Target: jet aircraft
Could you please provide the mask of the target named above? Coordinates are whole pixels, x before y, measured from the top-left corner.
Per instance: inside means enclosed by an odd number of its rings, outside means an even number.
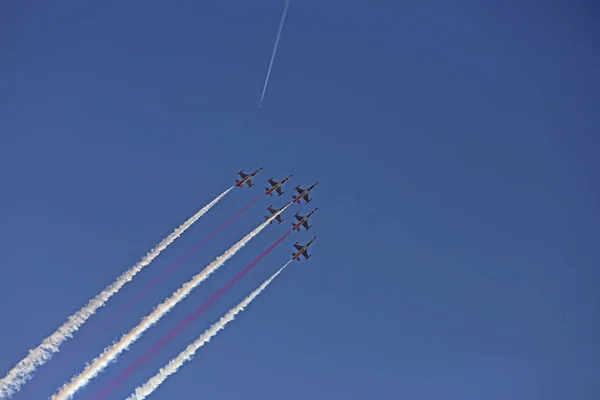
[[[293,227],[293,231],[294,230],[300,231],[300,227],[303,226],[306,230],[310,229],[311,226],[308,225],[308,220],[314,213],[318,208],[313,209],[308,215],[304,216],[298,214],[300,213],[296,213],[294,216],[298,221],[298,223],[292,223]]]
[[[247,184],[248,187],[254,186],[254,185],[251,180],[254,176],[260,172],[263,168],[262,167],[250,174],[245,174],[242,169],[242,171],[238,172],[241,178],[240,180],[236,179],[235,181],[237,187],[241,187],[244,185],[242,184]]]
[[[289,175],[289,176],[284,179],[280,182],[275,181],[272,176],[268,181],[268,183],[273,187],[269,188],[265,188],[266,190],[266,194],[272,196],[274,191],[276,191],[280,197],[283,193],[282,188],[283,184],[289,180],[292,176],[292,174]]]
[[[271,204],[267,209],[271,214],[271,216],[265,216],[265,218],[267,221],[270,217],[279,212],[284,208],[292,202],[288,202],[287,204],[283,206],[279,209],[274,209]],[[280,214],[275,217],[276,218],[274,219],[278,221],[278,223],[284,222],[281,216],[281,214]],[[270,221],[269,224],[270,224],[274,221]]]
[[[316,235],[315,237],[310,240],[306,245],[298,245],[298,242],[295,243],[294,246],[298,252],[294,253],[293,251],[292,253],[293,259],[297,261],[300,261],[300,256],[304,256],[306,260],[312,256],[308,254],[308,248],[317,237]]]
[[[309,203],[311,200],[308,195],[309,193],[319,182],[318,181],[312,185],[307,189],[303,189],[298,186],[294,189],[300,194],[298,196],[294,196],[294,200],[293,201],[299,204],[300,204],[301,199],[304,199],[306,203]]]

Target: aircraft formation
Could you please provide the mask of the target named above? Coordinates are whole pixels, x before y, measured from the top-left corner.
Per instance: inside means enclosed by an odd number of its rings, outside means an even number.
[[[24,384],[33,378],[38,368],[51,360],[65,342],[73,337],[88,320],[142,271],[214,206],[236,187],[252,187],[256,176],[263,168],[247,174],[242,170],[238,172],[239,179],[235,179],[235,183],[214,199],[196,212],[157,244],[133,266],[123,272],[113,281],[72,314],[53,332],[43,339],[38,346],[30,349],[4,376],[0,375],[0,399],[7,399],[19,391]],[[130,348],[145,332],[156,324],[177,305],[264,229],[275,221],[281,224],[284,220],[281,215],[291,203],[302,204],[303,199],[306,205],[312,201],[309,195],[319,181],[306,188],[295,186],[292,200],[279,208],[268,206],[267,223],[263,222],[233,245],[154,308],[136,325],[103,350],[101,354],[85,365],[82,371],[67,381],[51,396],[52,400],[69,400],[117,360],[122,352]],[[291,257],[282,267],[238,304],[229,311],[144,384],[138,386],[128,400],[143,399],[152,393],[171,375],[193,357],[194,353],[215,335],[252,301],[293,261],[309,260],[309,248],[318,236],[314,236],[304,244],[294,243]],[[294,214],[291,228],[195,310],[188,315],[146,353],[141,356],[119,375],[98,391],[94,399],[101,400],[108,398],[115,389],[129,379],[130,375],[169,342],[174,340],[181,330],[197,318],[287,237],[295,232],[308,231],[311,227],[309,220],[319,208],[315,208],[304,215]],[[210,235],[205,238],[190,252],[171,265],[159,278],[151,282],[128,304],[124,305],[111,321],[124,316],[126,310],[130,308],[159,283],[167,279],[172,272],[220,231],[257,201],[257,198],[220,226]],[[288,8],[290,1],[286,0],[270,62],[264,84],[259,107],[263,101]],[[264,194],[282,196],[284,185],[292,178],[291,174],[280,181],[270,178]]]
[[[59,350],[61,345],[72,337],[75,332],[129,282],[144,268],[151,264],[155,258],[222,199],[236,187],[254,187],[253,181],[262,168],[249,174],[239,171],[235,183],[195,213],[162,240],[133,266],[122,273],[115,280],[92,298],[38,345],[29,351],[25,357],[11,368],[4,377],[0,377],[0,399],[8,399],[33,377],[37,369],[50,360]],[[280,208],[269,205],[267,219],[239,240],[155,307],[135,326],[103,350],[101,354],[85,365],[82,371],[58,388],[52,396],[52,400],[69,400],[117,359],[122,352],[129,348],[149,329],[157,323],[249,242],[274,221],[283,222],[282,212],[293,203],[311,202],[310,194],[318,182],[306,188],[296,185],[292,199]],[[176,338],[181,330],[197,318],[219,298],[229,291],[238,281],[291,234],[311,229],[310,219],[318,209],[314,209],[304,215],[294,214],[290,229],[251,262],[160,340],[145,354],[141,356],[116,378],[108,383],[97,392],[96,400],[103,400],[109,397],[113,391],[125,382],[150,357]],[[143,385],[136,387],[134,396],[127,398],[141,400],[156,390],[168,376],[172,375],[202,347],[252,301],[292,262],[310,259],[309,249],[318,236],[315,236],[303,244],[296,242],[288,262],[208,329],[183,351]],[[121,307],[121,312],[112,316],[110,320],[114,321],[160,282],[167,279],[173,271],[215,235],[262,197],[284,194],[284,184],[292,178],[292,174],[280,181],[270,178],[264,192],[205,238],[188,253],[168,267],[158,279],[148,283],[130,304]]]
[[[299,204],[304,200],[306,205],[313,200],[309,197],[309,192],[315,188],[319,182],[317,181],[305,190],[298,185],[294,189],[298,194],[293,196],[293,200],[278,208],[274,208],[271,204],[266,210],[271,214],[264,217],[268,220],[273,215],[278,214],[274,219],[281,224],[284,220],[279,213],[281,210],[293,202]],[[319,209],[315,208],[304,216],[297,212],[294,217],[297,221],[292,223],[293,231],[300,232],[302,226],[307,232],[311,227],[308,222],[310,217]],[[279,182],[272,177],[267,181],[270,186],[265,188],[266,194],[272,196],[274,192],[280,197],[284,192],[282,187],[293,175],[291,174]],[[302,255],[306,260],[312,256],[307,252],[309,247],[318,236],[314,236],[309,242],[304,245],[297,242],[293,245],[297,252],[292,252],[292,259],[298,261]],[[245,184],[249,187],[254,186],[252,179],[263,169],[262,167],[251,173],[247,174],[242,170],[238,172],[240,179],[235,179],[236,186],[241,188]]]

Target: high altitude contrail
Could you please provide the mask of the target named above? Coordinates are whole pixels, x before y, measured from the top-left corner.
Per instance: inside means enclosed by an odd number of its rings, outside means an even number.
[[[151,349],[129,366],[120,374],[118,378],[106,385],[98,394],[93,397],[93,400],[104,400],[117,388],[131,376],[140,367],[149,361],[152,356],[156,354],[163,348],[176,338],[179,333],[193,322],[218,300],[221,296],[225,294],[241,279],[250,271],[265,257],[279,245],[284,240],[293,232],[288,231],[241,271],[203,303],[193,312],[189,314],[170,331],[151,347]]]
[[[153,261],[157,256],[232,190],[233,185],[182,224],[141,259],[138,263],[118,277],[116,281],[109,285],[99,294],[90,300],[87,304],[74,314],[70,316],[66,322],[58,328],[58,330],[46,338],[37,348],[30,350],[28,355],[15,366],[9,372],[0,382],[0,399],[8,398],[18,391],[22,385],[30,379],[37,368],[50,360],[54,353],[58,352],[61,344],[73,335],[96,311],[105,304],[107,300],[120,290],[123,286],[134,278],[142,269]]]
[[[178,303],[182,300],[196,287],[234,255],[254,237],[264,229],[273,219],[287,208],[292,203],[290,202],[278,212],[274,214],[267,220],[231,247],[217,258],[202,271],[193,277],[162,303],[157,306],[152,313],[145,317],[142,322],[129,331],[127,334],[123,335],[119,341],[108,347],[95,359],[78,375],[74,376],[70,382],[64,385],[57,393],[52,396],[52,400],[59,400],[70,399],[78,390],[84,386],[114,360],[126,349],[132,344],[149,328],[157,322],[173,308]]]
[[[176,357],[169,362],[166,366],[160,369],[158,373],[142,385],[135,389],[135,392],[126,399],[128,400],[140,400],[144,399],[151,394],[171,375],[175,374],[184,363],[192,359],[198,349],[211,340],[220,330],[224,329],[229,322],[233,321],[237,314],[244,310],[293,260],[290,260],[281,268],[241,302],[208,329],[196,340],[192,343]]]
[[[261,106],[263,101],[269,79],[271,71],[275,57],[278,45],[281,35],[286,16],[290,1],[286,0],[283,13],[280,22],[277,35],[269,65],[261,97],[259,107]]]

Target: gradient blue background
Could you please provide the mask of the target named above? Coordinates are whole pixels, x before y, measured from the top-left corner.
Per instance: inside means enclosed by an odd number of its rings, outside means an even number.
[[[310,205],[293,206],[282,225],[268,228],[192,294],[76,397],[86,400],[287,230],[293,213],[319,207],[309,232],[294,233],[229,293],[120,389],[113,398],[124,398],[287,260],[293,243],[318,235],[309,262],[295,263],[264,294],[154,394],[153,399],[333,399],[596,399],[600,397],[600,307],[598,257],[600,50],[597,4],[581,1],[292,1],[263,107],[257,106],[284,1],[22,1],[10,0],[0,4],[0,302],[0,372],[2,376],[74,312],[141,257],[185,219],[232,184],[237,171],[265,167],[253,189],[235,190],[108,303],[14,398],[44,399],[174,290],[262,221],[267,205],[279,206],[291,199],[293,186],[320,181]],[[267,178],[295,173],[282,198],[263,199],[113,327],[104,331],[106,320],[144,285],[262,191]]]

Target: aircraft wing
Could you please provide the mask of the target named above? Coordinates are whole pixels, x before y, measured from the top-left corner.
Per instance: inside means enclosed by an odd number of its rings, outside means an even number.
[[[248,187],[249,187],[253,186],[251,178],[247,179],[245,183],[246,183]]]
[[[274,186],[278,183],[272,179],[269,179],[268,182],[269,182],[271,186]]]
[[[302,217],[298,215],[294,215],[294,216],[298,221],[302,220],[303,217]]]
[[[249,176],[243,172],[239,172],[239,174],[242,179],[246,177],[247,176]]]
[[[303,225],[306,230],[310,229],[309,228],[308,221],[304,221],[302,225]]]
[[[308,194],[307,192],[307,194],[303,196],[303,199],[308,203],[310,200]]]
[[[277,195],[282,195],[283,193],[281,187],[278,187],[276,190],[276,192],[279,194]]]
[[[297,245],[299,244],[294,244],[294,247],[299,251],[301,250],[303,246]]]
[[[301,187],[296,187],[295,191],[296,190],[299,194],[300,193],[304,192],[304,189],[300,188]]]
[[[301,254],[306,258],[304,259],[308,259],[310,257],[307,250],[306,250]]]

